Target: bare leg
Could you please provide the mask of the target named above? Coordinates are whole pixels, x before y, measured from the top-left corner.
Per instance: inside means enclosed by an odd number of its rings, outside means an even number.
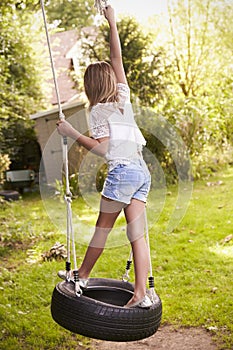
[[[127,233],[132,247],[134,260],[135,278],[135,284],[134,295],[127,304],[127,307],[134,303],[138,301],[144,297],[146,293],[146,286],[147,278],[149,267],[149,259],[148,248],[144,236],[144,228],[145,222],[144,217],[145,203],[142,202],[135,199],[132,199],[131,203],[125,208],[125,215],[127,222]]]
[[[123,203],[116,202],[102,197],[100,205],[100,212],[97,220],[96,225],[95,231],[91,241],[88,247],[83,261],[79,269],[79,277],[86,279],[89,275],[93,267],[103,251],[106,241],[107,237],[111,230],[114,224],[124,205]]]

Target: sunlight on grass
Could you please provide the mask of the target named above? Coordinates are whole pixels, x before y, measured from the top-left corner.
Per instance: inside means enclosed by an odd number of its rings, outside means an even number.
[[[209,187],[204,180],[194,183],[194,192],[185,216],[175,230],[168,232],[166,228],[174,211],[180,210],[177,206],[177,192],[175,186],[165,190],[151,192],[148,204],[148,214],[152,264],[156,290],[163,302],[163,313],[162,322],[180,326],[204,327],[209,330],[225,344],[221,349],[233,349],[233,323],[232,284],[233,256],[231,216],[232,216],[231,202],[233,190],[233,167],[208,179],[213,185]],[[76,348],[77,343],[84,344],[79,348],[90,349],[90,339],[72,334],[56,324],[51,318],[50,305],[52,292],[58,280],[57,271],[64,268],[65,260],[49,260],[41,259],[42,254],[49,252],[56,242],[66,245],[66,227],[65,223],[66,213],[64,204],[58,201],[50,200],[46,209],[38,193],[33,196],[25,196],[22,200],[6,204],[0,212],[1,224],[0,259],[0,317],[2,333],[0,332],[0,348],[10,350],[32,350],[51,349],[62,350]],[[109,236],[106,249],[92,271],[91,277],[112,278],[120,279],[125,271],[125,265],[130,252],[130,248],[125,231],[125,220],[122,213],[113,231]],[[88,243],[93,233],[95,223],[98,213],[87,205],[81,197],[72,201],[77,261],[78,267],[82,261]],[[130,272],[130,282],[134,282],[133,266]],[[216,185],[223,179],[222,185]],[[178,218],[175,212],[174,219]]]
[[[221,246],[217,245],[219,246],[209,248],[210,252],[212,252],[223,257],[232,258],[233,258],[233,246]]]

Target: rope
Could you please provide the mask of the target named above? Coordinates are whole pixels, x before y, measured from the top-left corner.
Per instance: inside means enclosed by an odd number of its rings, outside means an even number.
[[[152,302],[155,302],[156,298],[156,294],[154,288],[154,280],[152,268],[151,257],[150,247],[149,234],[148,224],[147,217],[146,208],[145,206],[144,213],[145,226],[146,236],[146,240],[148,249],[149,261],[149,273],[150,275],[148,279],[149,281],[149,291],[150,297]]]
[[[122,280],[125,282],[128,282],[129,280],[129,272],[131,267],[133,254],[132,251],[132,249],[129,256],[129,257],[126,264],[125,274],[122,276]]]
[[[61,106],[59,90],[57,81],[56,74],[54,66],[54,62],[51,48],[51,44],[49,35],[48,30],[45,11],[44,4],[43,0],[40,0],[42,13],[43,17],[45,30],[46,34],[47,41],[49,53],[51,66],[53,77],[54,82],[57,101],[59,109],[59,116],[62,120],[63,119],[65,118],[63,114]]]
[[[62,147],[63,163],[65,175],[66,193],[64,199],[66,203],[67,215],[67,251],[66,272],[66,276],[68,281],[70,278],[70,270],[71,266],[70,257],[70,240],[72,240],[72,248],[74,264],[75,290],[77,296],[81,296],[81,289],[79,285],[79,280],[78,275],[76,254],[75,245],[74,234],[72,222],[72,210],[71,206],[72,200],[72,195],[70,189],[69,180],[68,157],[68,150],[67,137],[62,137],[63,142],[62,143]],[[43,0],[40,0],[41,7],[46,35],[52,72],[56,95],[59,112],[59,119],[64,121],[65,117],[63,114],[58,85],[53,57],[47,23],[46,18],[44,2]]]
[[[108,6],[108,0],[95,0],[94,6],[100,14],[103,14],[103,9]]]
[[[149,290],[150,298],[153,303],[156,301],[156,294],[154,288],[154,280],[152,268],[151,255],[150,248],[149,233],[147,217],[146,209],[145,207],[144,212],[145,227],[146,237],[146,241],[148,249],[149,261],[149,275],[148,279],[149,283]],[[127,260],[125,272],[123,276],[122,275],[122,279],[124,282],[128,282],[129,280],[129,273],[132,262],[133,253],[131,249],[131,251],[128,260]]]

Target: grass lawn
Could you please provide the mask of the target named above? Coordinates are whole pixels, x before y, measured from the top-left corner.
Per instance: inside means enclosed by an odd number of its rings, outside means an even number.
[[[177,326],[200,326],[209,330],[221,342],[220,349],[233,349],[233,299],[232,295],[233,285],[233,239],[229,239],[233,232],[233,208],[232,204],[233,182],[233,167],[213,176],[206,181],[199,181],[195,183],[188,209],[182,221],[172,232],[166,232],[166,226],[176,198],[176,187],[169,188],[163,210],[150,230],[151,253],[156,289],[163,302],[163,323],[169,323]],[[58,280],[56,271],[64,268],[64,261],[42,261],[41,254],[48,251],[58,241],[66,244],[65,236],[56,224],[59,219],[59,209],[56,205],[54,212],[49,216],[38,194],[25,194],[20,201],[1,204],[0,258],[1,262],[0,273],[0,320],[1,324],[0,341],[0,349],[48,350],[83,349],[90,348],[91,339],[72,334],[59,326],[52,320],[50,312],[50,302],[53,289]],[[92,277],[122,278],[129,252],[129,247],[124,239],[120,237],[114,247],[114,231],[106,250],[94,268]],[[77,246],[78,265],[83,257],[89,235],[89,226],[94,225],[95,215],[81,200],[73,200],[74,211],[78,210],[80,226],[74,228],[81,229],[80,242]],[[120,232],[123,221],[121,217],[118,226]],[[131,274],[133,282],[133,272]]]

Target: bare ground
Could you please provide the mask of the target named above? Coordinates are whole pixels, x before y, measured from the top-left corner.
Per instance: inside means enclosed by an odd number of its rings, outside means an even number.
[[[170,350],[218,350],[217,344],[213,340],[210,333],[205,330],[201,328],[179,328],[177,329],[169,325],[165,325],[160,327],[158,331],[152,336],[148,338],[139,341],[129,342],[110,342],[106,341],[94,340],[92,344],[94,349],[99,350],[109,350],[110,348],[114,350]]]

